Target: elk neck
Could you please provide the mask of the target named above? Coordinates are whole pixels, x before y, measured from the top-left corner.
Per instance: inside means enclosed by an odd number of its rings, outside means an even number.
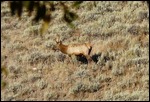
[[[59,47],[60,51],[63,53],[67,54],[67,50],[68,46],[63,44],[62,43],[60,40]]]

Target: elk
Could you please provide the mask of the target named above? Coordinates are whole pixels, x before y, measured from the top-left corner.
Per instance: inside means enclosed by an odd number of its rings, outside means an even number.
[[[92,45],[89,43],[78,44],[74,44],[64,45],[58,36],[55,40],[58,48],[61,52],[70,56],[71,57],[73,55],[78,56],[82,56],[87,57],[85,58],[89,61],[88,62],[92,60],[90,56],[90,53],[92,49]]]

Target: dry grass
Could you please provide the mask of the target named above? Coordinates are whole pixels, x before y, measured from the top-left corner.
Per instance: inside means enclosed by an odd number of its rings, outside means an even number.
[[[74,22],[77,28],[75,31],[68,27],[61,19],[63,13],[54,12],[53,17],[58,16],[55,20],[51,22],[50,27],[42,39],[38,33],[39,25],[31,26],[31,18],[28,18],[26,13],[24,13],[21,20],[16,19],[16,17],[11,17],[9,11],[7,2],[1,3],[1,64],[6,65],[9,72],[8,77],[2,77],[9,83],[5,89],[1,90],[1,100],[25,100],[23,101],[32,100],[46,100],[44,101],[53,100],[94,100],[92,101],[101,100],[128,100],[149,101],[149,27],[149,11],[146,3],[138,1],[118,2],[96,1],[97,7],[90,8],[91,4],[85,1],[77,11],[80,19]],[[56,44],[54,40],[57,34],[60,35],[65,44],[81,43],[91,41],[93,45],[91,55],[99,54],[97,63],[92,63],[89,65],[81,63],[74,58],[70,61],[69,57],[58,51],[53,50]]]

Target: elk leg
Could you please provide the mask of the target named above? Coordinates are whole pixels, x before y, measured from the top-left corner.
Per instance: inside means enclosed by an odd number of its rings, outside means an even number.
[[[91,68],[92,63],[92,59],[89,55],[86,57],[88,61],[88,68]]]
[[[71,64],[72,62],[74,66],[73,56],[74,57],[73,55],[69,55],[70,59],[69,61]]]
[[[69,55],[69,63],[72,63],[72,57],[73,56]]]
[[[92,62],[92,58],[88,55],[87,57],[86,55],[87,61],[88,59],[88,64]]]

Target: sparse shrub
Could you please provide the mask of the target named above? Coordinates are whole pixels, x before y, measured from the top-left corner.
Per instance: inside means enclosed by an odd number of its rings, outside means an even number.
[[[29,76],[29,81],[33,83],[33,82],[37,82],[36,81],[41,79],[41,75],[35,74]]]
[[[28,63],[32,65],[33,64],[40,63],[38,62],[46,63],[47,63],[47,64],[51,62],[51,61],[54,62],[55,58],[54,60],[54,55],[48,53],[48,54],[43,53],[36,51],[34,52],[33,52],[29,55],[31,56],[27,56],[26,59]]]
[[[8,95],[6,99],[6,101],[13,101],[15,99],[11,94],[10,96]],[[3,100],[2,99],[2,101],[3,101]]]
[[[41,90],[46,88],[48,84],[48,83],[43,80],[39,80],[38,82],[37,80],[37,84],[38,88],[42,89]]]
[[[88,88],[89,87],[85,84],[81,83],[77,83],[73,88],[72,87],[70,91],[72,92],[70,93],[77,94],[80,92],[86,92]]]
[[[54,45],[53,41],[49,40],[51,41],[45,41],[44,46],[45,44],[46,48],[53,48],[53,50],[55,46]]]
[[[15,94],[19,93],[22,89],[23,88],[21,84],[19,83],[12,83],[14,84],[10,84],[8,87],[8,91],[14,92],[12,93]]]
[[[42,60],[42,54],[39,52],[35,52],[31,53],[31,57],[30,55],[27,60],[30,64],[35,63],[37,63],[41,58]]]
[[[8,66],[9,72],[15,74],[16,75],[20,73],[21,73],[21,66],[17,66],[11,65],[12,66]]]
[[[118,76],[123,75],[124,71],[124,67],[119,63],[118,62],[114,62],[113,65],[112,70],[112,74]]]
[[[140,26],[133,25],[129,27],[127,31],[131,34],[136,35],[138,35],[140,27]]]
[[[115,60],[114,59],[114,57],[113,56],[108,53],[110,52],[104,52],[106,53],[102,53],[101,56],[98,57],[98,61],[97,64],[101,66],[105,66],[106,64],[106,62],[111,61]]]
[[[58,96],[56,92],[45,92],[44,95],[44,100],[47,101],[56,101],[58,97]]]
[[[148,12],[144,11],[139,11],[138,14],[138,19],[139,21],[143,21],[143,20],[148,18]]]
[[[100,88],[100,84],[98,83],[91,83],[88,88],[88,92],[97,92]]]
[[[63,62],[66,58],[66,56],[61,54],[61,55],[58,56],[58,61],[59,61]]]
[[[83,70],[80,66],[80,69],[74,72],[74,77],[85,78],[83,77],[88,77],[89,75],[88,74],[88,70],[84,69]]]

